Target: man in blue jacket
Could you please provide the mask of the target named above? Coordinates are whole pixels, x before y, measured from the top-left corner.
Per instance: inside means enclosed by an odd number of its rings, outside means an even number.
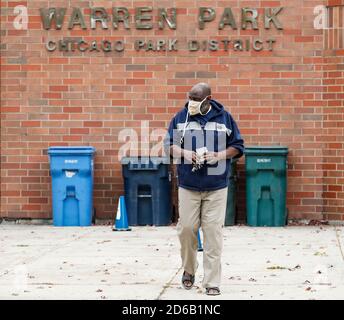
[[[181,246],[181,254],[183,269],[182,284],[185,289],[191,289],[195,280],[195,274],[198,266],[197,257],[197,233],[200,226],[202,227],[204,249],[203,256],[204,274],[203,285],[208,295],[220,295],[221,267],[221,257],[223,241],[222,229],[224,224],[227,200],[227,191],[231,159],[242,157],[244,150],[244,143],[236,123],[232,117],[219,102],[212,99],[210,86],[205,83],[198,83],[189,91],[188,100],[183,109],[176,114],[169,125],[168,133],[164,142],[166,152],[170,154],[177,164],[178,182],[179,218],[177,226],[177,231]]]

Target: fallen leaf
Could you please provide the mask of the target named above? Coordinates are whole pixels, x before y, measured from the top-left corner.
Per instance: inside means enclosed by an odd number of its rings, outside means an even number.
[[[297,265],[293,268],[289,268],[288,270],[290,271],[294,271],[301,268],[301,266],[299,265]]]
[[[319,252],[314,253],[315,256],[327,256],[326,252],[321,252],[317,251]]]
[[[288,269],[286,267],[276,266],[270,266],[272,267],[267,267],[268,270],[283,270]]]

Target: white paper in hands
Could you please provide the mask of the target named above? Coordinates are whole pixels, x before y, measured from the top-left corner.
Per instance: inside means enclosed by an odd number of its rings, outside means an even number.
[[[196,162],[193,167],[192,170],[193,172],[201,168],[203,165],[205,161],[205,155],[208,151],[209,150],[205,147],[200,148],[196,149]]]

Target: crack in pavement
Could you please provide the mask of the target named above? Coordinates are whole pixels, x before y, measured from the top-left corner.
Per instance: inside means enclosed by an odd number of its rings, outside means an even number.
[[[160,300],[162,296],[165,292],[168,287],[169,289],[171,282],[172,284],[173,279],[175,278],[182,268],[182,267],[183,266],[179,267],[175,273],[171,278],[163,287],[162,291],[161,291],[156,299],[156,300]]]

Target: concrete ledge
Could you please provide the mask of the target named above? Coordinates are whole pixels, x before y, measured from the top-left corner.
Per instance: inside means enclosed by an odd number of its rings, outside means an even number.
[[[344,221],[340,220],[318,220],[300,219],[292,219],[288,220],[288,225],[293,226],[298,226],[296,225],[305,226],[312,226],[323,225],[344,226]]]
[[[110,219],[95,219],[95,225],[109,225],[109,226],[114,224],[114,220]]]
[[[52,224],[52,219],[17,219],[5,218],[1,218],[0,224],[5,225],[14,225],[18,224],[23,225],[48,225]]]
[[[22,218],[18,219],[14,218],[0,218],[0,224],[7,225],[52,225],[54,220],[50,219],[32,219],[28,218],[26,219]],[[113,224],[113,220],[111,219],[96,219],[95,221],[95,225],[98,225],[109,226]]]
[[[344,221],[338,220],[316,220],[298,219],[300,220],[294,219],[290,219],[288,222],[288,226],[314,226],[321,225],[340,226],[344,226]],[[22,219],[10,218],[0,218],[0,224],[7,225],[17,225],[15,224],[24,225],[52,225],[52,219],[32,219],[28,218],[26,219],[20,218]],[[95,225],[100,226],[110,226],[115,222],[111,219],[95,219]],[[241,220],[237,225],[240,226],[244,226],[247,224]]]

